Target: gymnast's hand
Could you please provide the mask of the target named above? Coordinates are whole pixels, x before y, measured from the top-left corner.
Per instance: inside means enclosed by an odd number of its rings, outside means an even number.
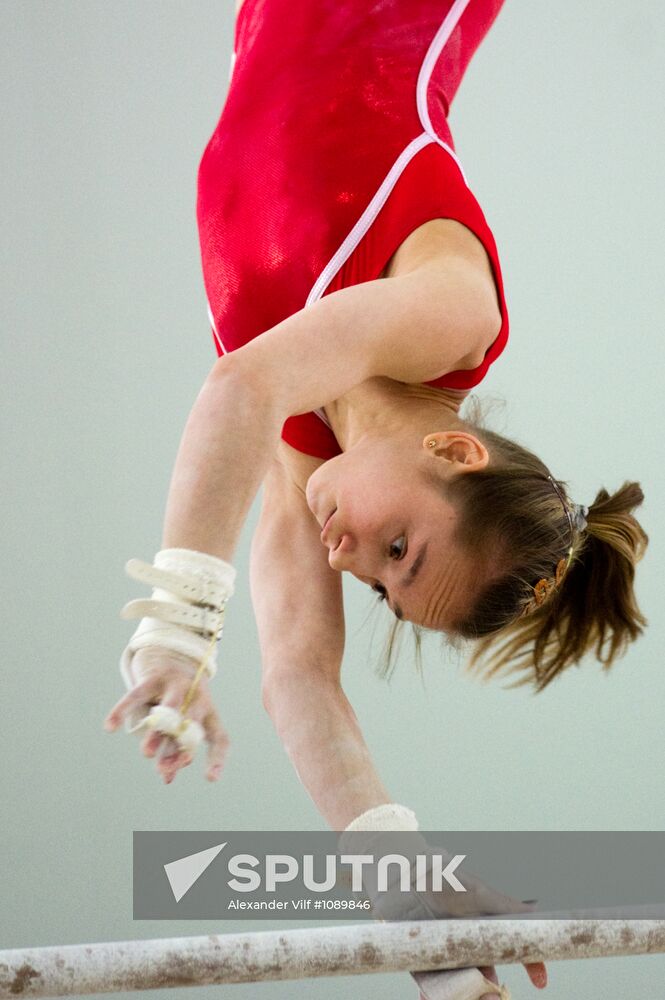
[[[457,874],[466,889],[466,893],[458,893],[445,883],[441,891],[426,890],[420,891],[415,889],[415,873],[412,878],[412,888],[408,894],[397,892],[383,894],[384,900],[374,902],[373,911],[377,917],[385,919],[400,919],[400,914],[405,918],[413,919],[454,918],[529,913],[533,912],[533,904],[522,902],[493,889],[474,876],[463,872],[460,868]],[[547,973],[544,963],[528,963],[524,967],[533,985],[540,989],[547,985]],[[499,983],[494,966],[479,969],[488,980]],[[493,1000],[495,994],[486,994]],[[392,897],[389,904],[388,896]]]
[[[396,852],[412,860],[410,888],[402,891],[400,885],[400,873],[395,864],[389,871],[386,890],[379,890],[377,878],[378,870],[376,866],[367,866],[363,873],[363,886],[372,903],[372,915],[381,920],[419,920],[476,917],[533,913],[533,904],[515,899],[490,887],[461,867],[453,868],[454,877],[463,885],[465,891],[456,891],[448,881],[442,879],[442,889],[432,889],[431,856],[436,855],[444,858],[443,865],[453,861],[453,856],[442,848],[430,846],[419,832],[386,833],[374,832],[344,832],[343,837],[343,852],[353,854],[373,854],[375,858]],[[524,966],[531,981],[536,988],[544,988],[548,982],[544,963],[529,963]],[[417,888],[416,854],[428,857],[426,882],[427,888]],[[495,967],[487,967],[480,970],[490,981],[498,983]],[[488,998],[496,995],[488,993]]]
[[[526,903],[496,891],[474,876],[466,873],[459,869],[457,875],[467,891],[463,893],[457,893],[445,884],[440,893],[429,890],[418,892],[412,889],[412,894],[419,901],[411,905],[423,905],[422,918],[427,919],[425,912],[429,910],[428,918],[437,917],[497,916],[501,914],[533,913],[533,903]],[[547,985],[547,971],[543,962],[531,962],[523,964],[527,974],[536,989],[544,989]],[[492,965],[479,968],[483,975],[492,982],[499,984],[496,968]],[[500,994],[488,993],[485,1000],[493,1000]]]
[[[456,918],[492,915],[533,913],[533,904],[514,899],[488,886],[479,879],[460,868],[456,873],[467,892],[456,892],[444,881],[441,891],[415,889],[415,872],[412,876],[412,887],[405,902],[399,900],[405,893],[387,892],[382,902],[376,901],[374,911],[384,909],[388,919],[399,919],[400,911],[411,919]],[[547,973],[544,963],[531,963],[523,965],[535,988],[543,989],[547,984]],[[499,980],[494,966],[479,969],[487,979],[498,984]],[[428,850],[443,854],[442,849],[428,847]],[[493,1000],[496,995],[487,993],[488,1000]],[[376,912],[380,918],[384,913]],[[389,895],[393,900],[388,903]]]
[[[182,654],[154,646],[135,651],[131,665],[132,674],[136,682],[135,686],[115,704],[104,721],[105,731],[114,732],[133,712],[145,716],[152,706],[159,705],[179,709],[186,696],[197,668],[196,660]],[[187,710],[187,718],[196,722],[202,727],[207,745],[207,780],[214,781],[219,779],[230,741],[211,698],[208,677],[202,676]],[[166,784],[171,783],[178,771],[192,762],[193,754],[180,748],[174,739],[158,731],[149,731],[142,741],[141,749],[146,757],[157,757],[157,769]]]

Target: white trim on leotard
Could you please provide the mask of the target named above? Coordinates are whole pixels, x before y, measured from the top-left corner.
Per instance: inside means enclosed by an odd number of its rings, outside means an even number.
[[[373,223],[405,168],[411,160],[420,150],[433,141],[429,135],[423,132],[403,150],[393,164],[362,214],[323,269],[309,293],[305,304],[307,308],[320,298],[331,281],[356,248]]]
[[[207,306],[208,316],[214,336],[219,346],[222,353],[224,354],[228,353],[224,345],[217,329],[212,310],[208,300]]]
[[[407,165],[422,148],[434,141],[445,150],[455,162],[467,187],[468,185],[461,163],[450,146],[435,133],[430,119],[427,101],[427,92],[430,79],[437,61],[470,0],[455,0],[433,38],[419,70],[416,88],[416,101],[418,113],[424,132],[411,142],[396,159],[364,211],[335,253],[323,269],[311,290],[305,304],[306,308],[321,298],[330,283],[343,265],[348,260],[370,228]],[[326,426],[331,427],[323,409],[313,411]]]
[[[455,0],[440,26],[432,41],[421,65],[416,88],[416,98],[419,117],[424,130],[434,139],[438,139],[432,125],[427,102],[427,92],[430,79],[439,56],[465,10],[471,0]]]
[[[310,305],[319,299],[341,267],[351,255],[371,226],[403,171],[416,153],[430,143],[435,142],[448,152],[458,167],[465,182],[466,178],[460,162],[451,147],[434,132],[427,107],[427,91],[432,72],[443,49],[470,0],[455,0],[434,37],[422,62],[416,85],[416,102],[419,116],[424,132],[409,143],[395,161],[361,216],[320,274],[308,295],[305,305]]]

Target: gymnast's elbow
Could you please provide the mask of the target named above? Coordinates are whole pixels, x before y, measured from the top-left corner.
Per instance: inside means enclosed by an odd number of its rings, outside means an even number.
[[[299,691],[302,683],[303,671],[292,672],[282,669],[264,670],[261,685],[261,698],[263,708],[271,720],[278,733],[284,728],[289,728],[301,710],[299,704]]]
[[[239,417],[244,410],[257,415],[262,414],[279,428],[289,414],[284,412],[276,385],[267,378],[262,378],[256,370],[252,368],[251,359],[243,355],[243,349],[234,352],[223,355],[216,360],[209,372],[201,392],[209,394],[214,399],[231,399],[238,408]]]
[[[337,703],[343,695],[340,682],[316,670],[271,670],[262,677],[261,694],[263,708],[271,720],[278,735],[284,741],[293,730],[302,726],[306,720],[314,720],[320,712]]]

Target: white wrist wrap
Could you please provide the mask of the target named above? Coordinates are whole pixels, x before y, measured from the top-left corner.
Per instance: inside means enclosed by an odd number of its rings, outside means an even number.
[[[130,601],[122,608],[121,617],[128,619],[140,617],[141,621],[122,656],[120,670],[126,686],[129,690],[137,684],[130,667],[133,653],[148,646],[158,646],[201,661],[214,635],[219,639],[222,635],[226,602],[233,593],[236,571],[230,564],[214,556],[187,549],[165,549],[156,554],[153,566],[134,558],[125,565],[129,577],[154,586],[151,598]],[[205,669],[209,677],[213,677],[218,669],[214,649]]]
[[[418,821],[413,810],[396,803],[387,803],[369,809],[357,817],[347,826],[338,839],[338,850],[342,853],[364,853],[377,838],[372,835],[393,832],[402,832],[413,836],[405,838],[409,844],[414,842],[413,835],[418,829]],[[423,839],[418,835],[418,842]]]
[[[414,812],[407,807],[394,803],[390,803],[373,807],[357,817],[345,828],[346,832],[418,831],[418,822]]]

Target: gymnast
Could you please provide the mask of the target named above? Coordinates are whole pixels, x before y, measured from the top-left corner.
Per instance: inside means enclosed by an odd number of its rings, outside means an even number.
[[[217,358],[201,389],[185,427],[170,485],[161,547],[152,564],[130,560],[128,574],[154,588],[151,598],[130,601],[122,613],[142,620],[122,656],[121,669],[128,692],[107,715],[106,729],[143,729],[142,749],[168,784],[207,740],[207,779],[218,780],[229,743],[209,689],[227,601],[233,592],[235,547],[250,506],[262,485],[261,517],[252,541],[250,582],[262,656],[264,704],[302,783],[327,822],[335,830],[418,829],[414,813],[394,802],[377,774],[340,678],[345,633],[341,573],[346,570],[375,591],[400,621],[474,641],[474,659],[489,676],[512,670],[540,691],[590,651],[608,668],[645,625],[633,592],[634,571],[648,539],[631,513],[644,499],[638,483],[625,483],[613,496],[602,488],[588,508],[572,502],[564,485],[534,453],[460,414],[462,403],[507,345],[508,320],[497,247],[454,151],[446,114],[469,62],[498,13],[503,0],[383,0],[370,4],[338,0],[245,0],[238,12],[230,83],[223,112],[199,166],[197,211],[204,279]],[[542,967],[533,966],[531,979],[542,986]]]

